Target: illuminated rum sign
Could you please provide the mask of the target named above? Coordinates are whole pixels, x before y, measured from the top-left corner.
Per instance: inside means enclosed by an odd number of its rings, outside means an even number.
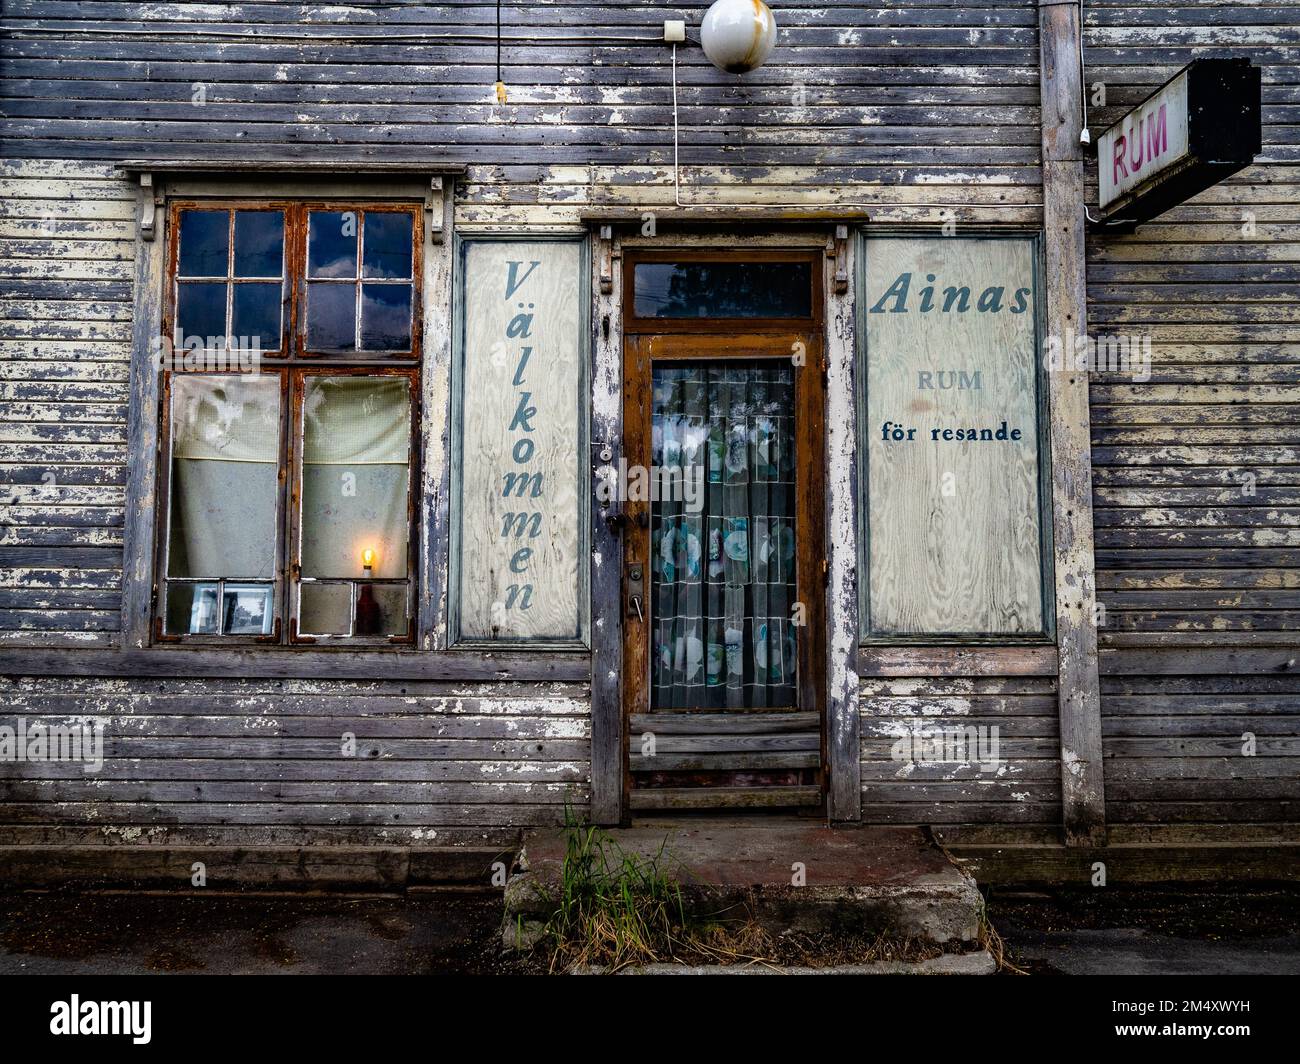
[[[1150,97],[1103,133],[1098,144],[1099,205],[1107,217],[1144,222],[1248,165],[1260,150],[1260,70],[1244,59],[1200,59],[1186,67]]]

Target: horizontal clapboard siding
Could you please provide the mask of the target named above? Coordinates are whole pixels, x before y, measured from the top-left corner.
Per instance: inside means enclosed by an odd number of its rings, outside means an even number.
[[[589,800],[590,760],[589,694],[585,685],[491,685],[476,689],[437,683],[75,679],[0,678],[5,715],[49,723],[79,720],[104,725],[104,770],[88,775],[75,763],[6,763],[0,776],[0,820],[9,827],[58,823],[167,828],[173,834],[221,826],[329,828],[364,826],[411,830],[427,840],[437,828],[488,828],[562,822],[566,807],[581,816]],[[355,755],[343,754],[347,735],[355,736]]]
[[[1139,676],[1103,676],[1103,740],[1108,816],[1115,823],[1238,822],[1287,822],[1300,818],[1300,676],[1255,675]]]
[[[482,3],[310,6],[269,3],[211,4],[6,0],[3,21],[5,146],[11,154],[99,158],[415,160],[469,164],[456,219],[461,224],[572,224],[585,209],[672,206],[673,123],[670,48],[657,40],[664,17],[684,17],[695,36],[707,4],[658,8],[627,0],[598,5],[550,2],[503,7],[506,36],[537,38],[505,44],[502,59],[509,104],[495,107],[495,5]],[[761,204],[880,203],[879,220],[934,218],[943,203],[985,208],[962,215],[972,220],[1037,225],[1040,215],[1037,9],[1031,2],[939,3],[929,0],[870,9],[849,2],[778,8],[779,49],[767,66],[740,79],[714,70],[694,43],[677,51],[683,202]],[[321,38],[341,34],[373,37],[358,43]],[[442,39],[396,41],[402,34],[440,35]]]
[[[1135,337],[1151,343],[1151,378],[1143,383],[1115,373],[1094,373],[1091,387],[1098,598],[1104,604],[1102,702],[1107,816],[1114,823],[1294,821],[1300,771],[1300,683],[1293,670],[1263,675],[1246,654],[1236,671],[1215,672],[1208,656],[1220,649],[1295,648],[1300,639],[1300,388],[1300,171],[1300,21],[1295,8],[1268,4],[1139,4],[1129,1],[1088,4],[1085,36],[1088,83],[1106,86],[1106,106],[1092,110],[1092,128],[1098,132],[1196,56],[1249,56],[1263,68],[1263,151],[1256,164],[1125,236],[1092,234],[1088,242],[1088,312],[1091,334]],[[1157,675],[1143,675],[1154,648],[1164,655]]]
[[[868,823],[919,824],[1059,824],[1061,816],[1060,749],[1055,678],[1044,676],[990,677],[867,678],[860,686],[863,820]],[[941,734],[956,729],[982,728],[986,745],[996,733],[998,764],[990,770],[971,760],[918,762],[897,755],[917,752],[909,736]],[[989,744],[974,752],[993,750]]]
[[[129,185],[103,163],[36,160],[0,161],[0,645],[106,646],[116,644],[120,613],[128,382],[134,263],[133,194]]]

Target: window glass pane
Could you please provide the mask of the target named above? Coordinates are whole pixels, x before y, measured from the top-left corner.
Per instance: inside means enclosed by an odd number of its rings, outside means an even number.
[[[236,211],[234,233],[234,277],[282,277],[284,226],[284,216],[282,211]]]
[[[185,210],[180,213],[179,248],[177,272],[179,276],[208,277],[226,277],[228,269],[229,211]]]
[[[379,284],[362,284],[362,348],[368,350],[409,351],[411,346],[411,313],[412,291],[409,285]]]
[[[354,284],[320,282],[307,284],[307,320],[306,343],[309,350],[350,351],[355,349],[356,288]]]
[[[298,630],[301,635],[349,635],[351,631],[351,609],[353,593],[353,585],[349,583],[324,584],[316,583],[302,583],[300,591],[300,606]]]
[[[223,282],[180,282],[177,287],[177,301],[176,328],[182,339],[192,336],[207,337],[224,337],[226,333],[226,306],[227,284]]]
[[[649,318],[798,318],[811,316],[812,285],[811,264],[807,262],[709,262],[692,261],[675,263],[637,263],[634,270],[634,299],[636,316]]]
[[[652,617],[651,708],[796,706],[798,628],[788,620],[797,597],[796,560],[795,368],[783,359],[757,363],[721,359],[705,363],[656,365],[652,372],[652,469],[680,472],[679,485],[697,484],[698,493],[669,492],[651,502],[648,613]]]
[[[280,379],[275,376],[246,380],[233,376],[171,376],[171,419],[172,449],[168,575],[210,578],[271,578],[275,562],[275,508],[278,478]]]
[[[219,635],[220,613],[217,600],[218,588],[217,583],[184,583],[168,581],[166,607],[166,631],[170,634],[200,634]]]
[[[328,212],[314,211],[309,214],[308,255],[308,275],[314,277],[355,278],[357,274],[357,235],[359,224],[359,212]]]
[[[262,635],[271,633],[273,624],[272,584],[231,584],[224,584],[222,611],[222,633],[234,635]]]
[[[360,636],[393,635],[405,635],[407,630],[406,585],[375,585],[360,582],[356,587],[357,592],[354,635]]]
[[[404,578],[407,574],[408,505],[411,401],[409,380],[404,377],[311,376],[305,380],[302,505],[301,562],[303,576],[326,578]],[[373,551],[369,573],[362,552]]]
[[[412,274],[412,216],[406,213],[384,212],[367,212],[364,221],[364,249],[363,276],[367,278],[410,278]]]
[[[234,285],[232,309],[232,337],[245,338],[241,341],[232,340],[232,344],[239,343],[249,350],[275,351],[279,349],[281,337],[281,283],[241,283]]]

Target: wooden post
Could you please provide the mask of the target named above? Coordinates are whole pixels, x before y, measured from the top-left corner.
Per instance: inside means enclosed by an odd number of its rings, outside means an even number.
[[[1088,374],[1067,366],[1047,374],[1050,410],[1055,585],[1063,819],[1066,845],[1104,845],[1105,822],[1095,602]],[[1040,68],[1047,333],[1049,340],[1061,345],[1069,363],[1074,351],[1074,338],[1086,334],[1084,157],[1080,138],[1082,126],[1081,29],[1078,4],[1039,0]]]
[[[605,505],[593,498],[591,509],[591,703],[592,723],[591,782],[591,822],[599,825],[619,825],[625,813],[624,788],[625,736],[622,690],[623,625],[622,620],[622,541],[607,519],[617,514],[618,505]],[[591,255],[595,301],[592,343],[591,459],[593,491],[602,467],[617,468],[622,451],[622,363],[621,270],[616,268],[613,228],[602,230]]]
[[[838,233],[828,241],[825,278],[827,307],[825,332],[827,504],[826,529],[827,574],[826,653],[827,687],[826,742],[829,777],[827,817],[833,821],[861,821],[862,814],[860,716],[857,647],[859,636],[859,605],[857,536],[859,527],[857,464],[857,429],[854,296],[847,291],[860,245],[846,238],[841,241]],[[841,274],[845,280],[844,291],[838,286]]]
[[[146,188],[144,181],[135,244],[135,283],[136,299],[132,329],[127,441],[127,477],[125,497],[121,647],[137,651],[148,645],[154,574],[154,543],[158,449],[159,373],[155,343],[162,335],[162,300],[168,239],[166,213],[162,205],[161,179],[152,178]]]

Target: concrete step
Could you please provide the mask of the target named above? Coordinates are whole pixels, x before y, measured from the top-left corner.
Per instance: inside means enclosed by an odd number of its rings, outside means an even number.
[[[679,883],[690,915],[736,920],[750,914],[774,934],[789,929],[809,933],[882,934],[943,944],[972,943],[978,938],[982,901],[974,880],[928,842],[919,829],[892,827],[832,827],[804,820],[735,817],[643,820],[605,833],[615,845],[606,854],[607,865],[616,865],[624,853],[657,860],[661,869]],[[530,947],[554,908],[552,899],[559,891],[567,837],[563,829],[541,829],[525,836],[517,873],[506,886],[503,938],[507,947]]]
[[[824,967],[782,966],[762,964],[704,965],[658,964],[625,967],[611,973],[609,969],[594,966],[575,968],[569,973],[575,975],[899,975],[990,975],[996,973],[997,963],[986,949],[959,954],[946,954],[918,961],[873,961],[856,964],[829,965]]]

